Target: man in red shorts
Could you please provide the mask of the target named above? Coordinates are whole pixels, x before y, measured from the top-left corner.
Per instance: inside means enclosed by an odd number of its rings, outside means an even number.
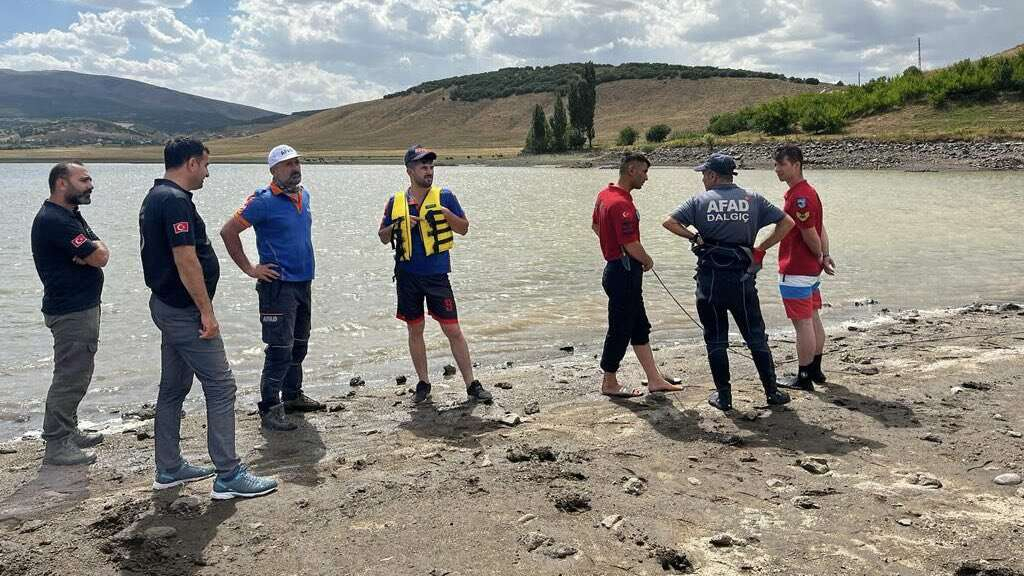
[[[824,383],[827,379],[821,368],[825,334],[818,311],[822,306],[820,290],[820,275],[822,271],[830,275],[835,275],[835,264],[829,254],[829,240],[823,221],[823,211],[820,199],[814,188],[804,179],[802,171],[803,155],[799,146],[783,143],[774,153],[775,171],[779,180],[787,183],[789,188],[784,197],[784,210],[797,224],[781,241],[779,255],[780,290],[787,315],[791,320],[795,330],[799,368],[796,375],[780,382],[779,386],[812,392],[814,383]]]
[[[609,299],[608,308],[609,325],[600,364],[603,371],[602,394],[611,397],[632,397],[644,395],[642,388],[623,389],[616,379],[616,373],[630,343],[648,378],[650,392],[673,392],[683,390],[680,386],[666,380],[657,368],[649,342],[650,326],[645,309],[642,294],[643,273],[653,269],[653,260],[640,243],[639,217],[630,192],[641,188],[648,178],[649,160],[640,153],[628,153],[621,159],[618,183],[611,183],[598,194],[592,218],[592,228],[599,238],[601,250],[606,261],[602,284]]]

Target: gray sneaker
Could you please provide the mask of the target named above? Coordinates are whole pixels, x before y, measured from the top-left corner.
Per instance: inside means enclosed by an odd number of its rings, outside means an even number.
[[[183,462],[182,466],[177,470],[173,472],[162,472],[157,470],[154,482],[152,486],[153,490],[162,490],[212,477],[215,473],[215,469],[211,467],[202,467],[193,465],[187,462]]]
[[[299,412],[308,412],[323,411],[327,409],[326,405],[309,397],[302,392],[298,397],[291,399],[283,399],[284,409],[286,413]]]
[[[249,472],[245,465],[240,465],[234,475],[228,478],[216,477],[211,494],[211,499],[222,500],[231,499],[237,497],[251,498],[268,494],[276,490],[278,486],[277,481],[270,478],[256,476]]]
[[[91,451],[83,450],[77,446],[70,436],[59,440],[51,441],[46,443],[45,452],[43,460],[44,464],[61,466],[72,465],[93,464],[96,459],[96,455]]]
[[[261,414],[261,424],[263,428],[276,431],[288,431],[295,430],[298,426],[286,418],[285,411],[285,407],[283,403],[279,403]]]
[[[103,442],[104,438],[102,434],[97,432],[85,432],[80,430],[76,430],[71,434],[72,442],[80,448],[87,448],[95,446]]]

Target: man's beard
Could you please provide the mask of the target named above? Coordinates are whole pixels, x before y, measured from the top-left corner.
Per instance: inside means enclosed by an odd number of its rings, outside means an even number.
[[[91,194],[92,190],[88,190],[90,191],[84,193],[78,194],[69,198],[68,201],[71,204],[76,205],[91,204]]]

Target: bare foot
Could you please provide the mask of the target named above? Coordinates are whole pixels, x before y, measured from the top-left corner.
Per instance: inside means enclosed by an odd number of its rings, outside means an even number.
[[[671,383],[662,378],[656,379],[658,380],[648,383],[648,392],[675,392],[682,391],[683,387]]]

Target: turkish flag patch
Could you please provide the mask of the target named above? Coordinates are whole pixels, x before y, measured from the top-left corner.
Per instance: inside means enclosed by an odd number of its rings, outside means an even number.
[[[87,237],[83,234],[80,234],[71,240],[72,247],[78,248],[88,241]]]
[[[173,230],[174,234],[180,234],[189,232],[189,224],[187,221],[183,221],[173,224]]]

